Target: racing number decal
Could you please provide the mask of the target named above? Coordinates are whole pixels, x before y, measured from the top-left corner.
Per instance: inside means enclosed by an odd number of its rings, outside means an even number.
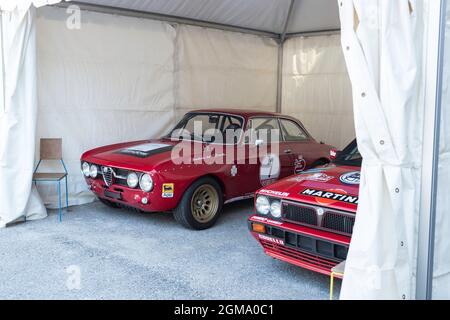
[[[307,165],[305,160],[304,159],[302,155],[299,155],[297,159],[295,159],[294,164],[294,172],[295,174],[299,174],[305,170]]]
[[[269,154],[265,156],[264,157],[261,162],[260,173],[260,182],[262,186],[265,186],[272,183],[278,179],[280,174],[280,161],[278,156],[274,154]]]

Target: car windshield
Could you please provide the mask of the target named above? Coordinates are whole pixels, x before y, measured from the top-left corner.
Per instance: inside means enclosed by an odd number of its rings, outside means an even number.
[[[201,141],[209,143],[237,143],[239,139],[235,136],[233,142],[225,141],[227,137],[226,133],[233,132],[237,132],[239,137],[243,126],[243,118],[236,116],[226,114],[212,113],[188,113],[183,118],[168,135],[167,138],[171,138],[173,140],[186,140]]]
[[[362,161],[362,157],[358,149],[356,140],[355,138],[343,151],[339,152],[335,160],[334,159],[334,163],[342,165],[361,166]]]

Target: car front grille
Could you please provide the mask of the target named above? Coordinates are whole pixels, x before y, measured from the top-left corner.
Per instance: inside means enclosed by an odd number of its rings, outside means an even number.
[[[284,219],[294,222],[302,223],[310,225],[317,225],[317,214],[315,208],[298,205],[293,205],[289,203],[283,202],[283,211]]]
[[[322,228],[333,230],[347,234],[352,234],[353,228],[355,221],[355,217],[350,216],[346,215],[336,212],[326,212],[322,221]]]
[[[112,168],[110,167],[102,167],[101,172],[102,170],[103,179],[106,185],[109,187],[114,183],[114,172]]]
[[[260,242],[263,247],[269,254],[271,253],[291,260],[295,261],[298,266],[305,267],[326,274],[330,274],[332,269],[336,266],[339,262],[329,259],[322,257],[318,255],[299,250],[285,246],[260,239]]]
[[[352,213],[342,212],[334,210],[330,210],[326,208],[287,201],[282,201],[282,219],[285,221],[297,224],[309,226],[327,231],[343,234],[351,237],[355,220],[355,215]]]
[[[327,259],[340,262],[346,259],[348,250],[348,246],[320,239],[304,234],[291,232],[284,229],[271,226],[267,226],[267,235],[283,240],[286,247],[290,247],[305,252]]]
[[[109,187],[114,184],[128,187],[127,182],[127,178],[129,171],[124,169],[123,169],[104,166],[102,168],[101,166],[101,171],[105,184]]]

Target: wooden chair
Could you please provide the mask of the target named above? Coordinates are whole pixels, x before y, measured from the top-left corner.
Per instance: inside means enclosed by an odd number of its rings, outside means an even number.
[[[68,208],[68,185],[67,178],[68,174],[67,169],[62,157],[62,139],[40,139],[40,159],[34,171],[33,177],[33,181],[35,184],[43,182],[53,182],[57,183],[58,196],[59,210],[59,221],[62,222],[62,205],[61,186],[61,182],[64,178],[65,182],[66,194],[66,208]],[[39,167],[43,161],[47,160],[59,160],[62,165],[64,172],[38,172]]]

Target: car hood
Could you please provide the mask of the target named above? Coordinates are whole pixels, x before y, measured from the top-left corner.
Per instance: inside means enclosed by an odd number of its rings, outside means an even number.
[[[82,157],[83,160],[94,162],[104,165],[118,166],[119,167],[133,169],[150,170],[157,165],[171,160],[172,150],[177,143],[166,139],[154,139],[152,140],[147,140],[124,143],[106,146],[88,151]]]
[[[358,202],[360,167],[330,164],[330,165],[309,170],[297,175],[291,176],[281,180],[258,191],[258,193],[281,198],[292,201],[312,204],[345,211],[356,212]]]

